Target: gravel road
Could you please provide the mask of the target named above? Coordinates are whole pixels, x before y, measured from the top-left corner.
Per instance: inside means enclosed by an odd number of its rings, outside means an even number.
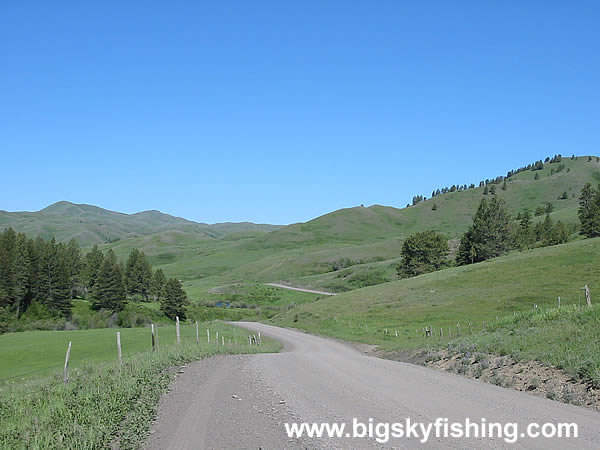
[[[290,286],[284,284],[272,283],[265,283],[265,285],[281,288],[285,289],[298,291],[302,292],[311,293],[330,296],[334,296],[337,294],[335,293],[328,292],[317,290],[316,290],[301,288]]]
[[[567,449],[600,448],[600,416],[597,412],[536,397],[523,393],[419,366],[381,359],[366,355],[350,345],[292,330],[254,323],[240,323],[244,327],[277,339],[285,345],[282,353],[236,356],[219,356],[188,365],[172,385],[170,392],[161,399],[157,417],[147,444],[149,449],[247,448],[251,449],[312,448],[548,448]],[[425,443],[419,443],[420,437],[390,439],[384,443],[377,442],[376,438],[288,438],[283,424],[293,422],[342,422],[351,430],[353,417],[368,425],[370,417],[374,422],[404,423],[408,417],[413,422],[435,422],[437,417],[463,423],[467,418],[477,423],[484,417],[487,422],[518,423],[520,433],[531,422],[541,423],[573,422],[579,425],[579,438],[525,438],[510,446],[503,438],[439,438],[434,435]]]

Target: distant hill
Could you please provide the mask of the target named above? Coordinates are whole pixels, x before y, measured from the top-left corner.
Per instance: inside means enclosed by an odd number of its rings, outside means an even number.
[[[55,238],[60,241],[76,240],[82,246],[107,243],[159,233],[165,233],[177,236],[185,236],[187,240],[196,240],[217,239],[234,232],[255,231],[273,231],[279,226],[248,223],[228,223],[210,224],[198,223],[152,210],[131,214],[125,214],[104,209],[96,206],[61,201],[36,212],[14,212],[0,211],[0,228],[11,227],[32,237]]]

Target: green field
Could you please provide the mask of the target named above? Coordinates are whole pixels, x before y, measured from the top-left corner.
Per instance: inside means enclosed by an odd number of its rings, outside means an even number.
[[[151,328],[103,328],[99,329],[66,331],[32,331],[0,335],[0,382],[18,383],[25,379],[36,378],[62,372],[68,342],[72,341],[70,368],[79,368],[89,365],[114,362],[117,358],[116,333],[120,332],[121,336],[122,352],[124,357],[151,350]],[[208,346],[206,330],[209,328],[213,341],[217,331],[226,338],[227,346],[230,339],[245,347],[247,343],[247,334],[242,329],[228,326],[218,322],[206,323],[199,323],[200,335],[200,349],[205,350],[214,347],[214,343]],[[168,347],[176,344],[175,325],[162,325],[157,328],[160,346]],[[195,324],[181,324],[181,342],[195,344]]]

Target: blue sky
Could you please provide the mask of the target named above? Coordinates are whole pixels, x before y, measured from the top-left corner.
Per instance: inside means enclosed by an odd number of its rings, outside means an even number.
[[[0,8],[0,94],[0,144],[3,166],[0,179],[0,210],[36,210],[62,199],[127,212],[155,209],[202,222],[249,221],[283,224],[307,220],[339,208],[374,203],[403,207],[416,194],[429,195],[434,188],[492,177],[547,155],[599,154],[600,132],[600,2],[389,1],[221,2],[5,2]]]

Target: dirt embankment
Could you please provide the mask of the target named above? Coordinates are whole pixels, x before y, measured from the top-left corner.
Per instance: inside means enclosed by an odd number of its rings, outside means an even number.
[[[588,382],[583,381],[556,368],[534,361],[528,361],[518,362],[507,356],[497,356],[478,352],[452,353],[446,350],[403,351],[383,353],[379,355],[384,358],[416,364],[458,374],[500,386],[510,388],[565,403],[581,406],[600,411],[600,389]]]

